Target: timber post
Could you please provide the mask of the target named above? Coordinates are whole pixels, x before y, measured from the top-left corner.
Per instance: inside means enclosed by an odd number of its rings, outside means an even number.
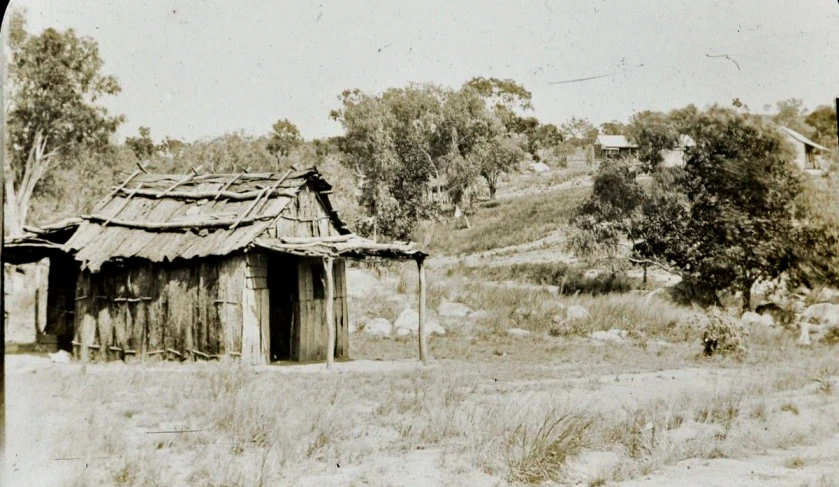
[[[331,257],[324,257],[323,261],[325,270],[325,291],[327,330],[326,363],[327,369],[331,369],[333,364],[336,340],[336,329],[334,307],[334,288],[333,263],[334,259]]]
[[[426,335],[425,323],[426,313],[426,284],[424,262],[424,256],[416,258],[416,261],[418,266],[419,282],[418,297],[419,301],[418,306],[418,329],[419,351],[420,359],[424,365],[428,365],[428,359]]]

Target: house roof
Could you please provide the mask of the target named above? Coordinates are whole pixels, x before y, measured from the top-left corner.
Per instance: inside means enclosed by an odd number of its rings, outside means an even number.
[[[828,148],[814,142],[803,135],[787,127],[781,127],[782,131],[794,139],[802,143],[824,151],[831,151]]]
[[[630,143],[626,136],[622,135],[598,135],[596,140],[596,144],[600,145],[605,148],[636,148],[639,147],[635,144]]]
[[[194,174],[186,175],[133,173],[127,180],[117,187],[88,215],[84,215],[77,231],[63,246],[63,250],[74,254],[83,267],[95,272],[106,262],[113,259],[141,258],[157,262],[225,255],[256,245],[255,241],[280,218],[297,219],[291,212],[289,204],[305,186],[313,189],[333,224],[341,235],[352,236],[351,232],[340,219],[329,200],[330,187],[315,167],[303,170],[291,170],[284,173]],[[404,258],[417,258],[417,253],[405,254],[403,247],[394,247],[393,252]]]

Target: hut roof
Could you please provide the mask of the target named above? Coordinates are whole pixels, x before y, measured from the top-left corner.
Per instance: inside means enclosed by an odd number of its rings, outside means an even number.
[[[803,135],[787,127],[781,127],[781,130],[788,135],[799,142],[810,146],[823,151],[829,151],[831,150],[809,139]]]
[[[299,253],[293,245],[310,250],[318,246],[321,255],[368,256],[392,256],[398,258],[416,258],[424,254],[404,245],[391,245],[387,251],[378,244],[370,246],[351,233],[332,207],[329,198],[331,188],[315,167],[303,170],[293,170],[282,173],[255,173],[190,175],[148,174],[137,171],[107,196],[90,215],[85,215],[77,231],[64,245],[64,250],[75,254],[83,267],[95,272],[106,262],[113,259],[141,258],[157,262],[225,255],[250,247],[258,247],[290,253]],[[278,219],[293,216],[284,214],[297,194],[307,185],[314,190],[334,226],[345,240],[340,247],[336,241],[320,245],[279,242],[257,243],[257,239]]]
[[[622,135],[598,135],[595,143],[605,148],[637,148],[638,146],[632,143],[628,140],[626,136]]]

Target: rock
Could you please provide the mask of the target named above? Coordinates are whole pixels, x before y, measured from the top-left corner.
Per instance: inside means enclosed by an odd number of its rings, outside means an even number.
[[[601,271],[597,269],[593,269],[589,270],[584,273],[584,277],[588,279],[593,279],[597,277],[601,274]]]
[[[447,318],[460,318],[468,316],[472,310],[467,306],[460,303],[444,301],[438,306],[438,313],[440,317]]]
[[[818,303],[807,308],[801,316],[799,322],[801,329],[801,334],[799,338],[799,344],[808,345],[813,341],[816,342],[820,341],[827,336],[839,335],[839,304],[825,303]]]
[[[529,331],[519,328],[512,328],[507,330],[507,334],[511,336],[518,337],[525,337],[530,335],[531,333]]]
[[[552,322],[557,325],[561,325],[565,323],[565,319],[561,314],[557,314],[552,317]]]
[[[411,331],[405,328],[400,328],[396,330],[396,336],[398,337],[402,337],[407,336],[411,334]]]
[[[750,326],[753,325],[769,327],[773,327],[775,325],[774,318],[769,314],[761,315],[754,312],[748,311],[742,314],[741,321],[744,325]]]
[[[363,298],[372,296],[379,293],[382,287],[378,279],[373,275],[359,269],[349,268],[347,271],[347,292],[349,297],[354,298]]]
[[[625,330],[615,329],[611,329],[608,331],[596,331],[591,333],[590,338],[597,341],[606,342],[622,343],[628,338],[628,334]]]
[[[480,321],[492,319],[494,316],[494,314],[486,310],[477,310],[472,312],[467,316],[471,320]]]
[[[570,321],[577,321],[587,319],[591,317],[587,309],[579,305],[572,305],[567,309],[566,314],[566,318]]]
[[[836,289],[828,288],[823,288],[815,292],[814,291],[813,301],[820,303],[835,303],[839,302],[839,293]]]
[[[532,163],[529,168],[533,172],[538,173],[542,173],[549,172],[551,168],[547,165],[541,162],[536,162],[538,163]]]
[[[396,321],[393,323],[398,335],[400,329],[405,329],[411,334],[417,334],[419,326],[419,316],[418,312],[412,309],[405,309],[400,314]],[[438,319],[432,314],[430,312],[426,319],[427,334],[445,335],[446,331],[441,325]]]
[[[50,360],[55,363],[69,363],[71,360],[71,356],[68,352],[64,350],[60,350],[59,352],[47,354]]]
[[[376,318],[367,321],[362,328],[362,332],[369,335],[382,336],[390,336],[393,331],[393,326],[390,321],[384,318]]]

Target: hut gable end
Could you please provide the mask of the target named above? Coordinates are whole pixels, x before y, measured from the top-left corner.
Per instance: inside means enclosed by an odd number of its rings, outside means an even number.
[[[329,204],[324,202],[328,198],[327,194],[321,192],[311,184],[305,184],[297,194],[283,209],[273,224],[266,231],[263,236],[274,238],[293,237],[307,237],[311,238],[340,236],[349,233],[337,217],[336,213]]]

